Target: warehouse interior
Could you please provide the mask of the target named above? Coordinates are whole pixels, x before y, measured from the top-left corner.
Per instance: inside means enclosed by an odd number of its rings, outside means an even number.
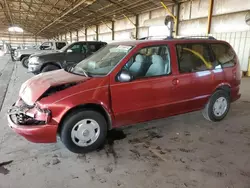
[[[128,0],[124,1],[94,0],[70,1],[63,0],[53,1],[38,1],[34,0],[29,2],[16,0],[2,1],[1,2],[1,22],[0,40],[4,41],[13,45],[37,45],[47,40],[63,40],[69,42],[81,41],[88,40],[113,41],[137,39],[150,36],[168,36],[169,30],[164,23],[165,16],[171,12],[177,19],[176,36],[192,36],[196,35],[201,36],[211,35],[218,39],[225,40],[231,44],[239,55],[242,71],[248,72],[250,42],[249,23],[249,12],[250,2],[245,0],[238,4],[233,0],[194,0],[190,1],[186,0],[164,1],[143,0],[133,1]],[[18,25],[24,29],[25,33],[12,33],[7,30],[10,25]],[[166,10],[163,5],[167,6]]]
[[[105,187],[172,188],[201,187],[208,188],[212,187],[225,188],[248,188],[250,184],[250,115],[250,43],[250,0],[101,0],[0,0],[0,116],[1,120],[0,137],[0,188],[42,188],[49,187],[54,188]],[[227,118],[221,122],[211,122],[203,120],[199,111],[158,120],[142,123],[138,126],[130,126],[122,130],[111,132],[105,146],[97,151],[85,154],[75,154],[66,150],[58,137],[56,144],[38,144],[30,143],[15,134],[9,129],[6,115],[9,109],[19,96],[19,90],[26,81],[34,76],[25,69],[20,61],[14,61],[11,54],[10,45],[12,50],[36,48],[45,42],[56,41],[63,41],[69,44],[80,41],[99,41],[108,43],[139,40],[144,39],[150,41],[152,37],[160,40],[171,36],[175,38],[188,37],[206,38],[210,37],[228,42],[233,48],[238,57],[242,77],[240,90],[241,98],[232,104]],[[22,30],[11,31],[10,27],[16,27]],[[166,23],[166,18],[171,19],[171,23]]]

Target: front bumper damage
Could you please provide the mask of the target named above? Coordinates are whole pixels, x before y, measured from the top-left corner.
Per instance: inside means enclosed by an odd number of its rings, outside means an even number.
[[[44,110],[35,105],[33,106],[29,106],[25,104],[22,100],[23,99],[19,99],[12,107],[13,108],[9,109],[7,115],[9,127],[19,134],[24,137],[28,140],[32,142],[41,143],[49,143],[56,142],[57,127],[56,123],[52,121],[51,117],[51,113],[50,111],[46,109]]]

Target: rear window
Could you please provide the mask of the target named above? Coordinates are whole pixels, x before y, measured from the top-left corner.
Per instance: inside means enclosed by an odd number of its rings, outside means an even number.
[[[66,43],[64,42],[57,42],[56,44],[56,48],[59,50],[65,46],[66,46]]]
[[[224,67],[232,67],[236,64],[235,57],[236,56],[234,50],[229,46],[225,44],[211,44],[211,47],[214,53],[217,64],[221,64],[223,68]]]
[[[186,44],[179,44],[176,46],[178,59],[179,69],[180,73],[186,73],[202,71],[209,70],[213,68],[214,67],[214,63],[213,65],[211,55],[209,48],[210,47],[206,44],[197,44],[190,43]]]

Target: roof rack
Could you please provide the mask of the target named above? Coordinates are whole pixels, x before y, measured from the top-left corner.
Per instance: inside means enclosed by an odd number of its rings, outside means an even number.
[[[149,37],[144,37],[137,39],[140,40],[158,40],[156,39],[160,40],[175,39],[204,39],[215,40],[217,39],[212,36],[183,36],[175,38],[170,36],[147,36]]]
[[[183,37],[178,38],[181,39],[206,39],[215,40],[217,39],[212,36],[185,36]]]
[[[140,40],[163,40],[169,37],[167,36],[147,36],[149,37],[144,37],[137,39]]]

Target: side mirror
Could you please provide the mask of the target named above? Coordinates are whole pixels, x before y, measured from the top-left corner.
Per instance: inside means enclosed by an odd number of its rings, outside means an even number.
[[[133,76],[130,74],[128,70],[122,70],[118,75],[117,80],[120,82],[129,82],[133,80]]]
[[[73,52],[70,48],[69,50],[68,48],[67,53],[69,53]]]

